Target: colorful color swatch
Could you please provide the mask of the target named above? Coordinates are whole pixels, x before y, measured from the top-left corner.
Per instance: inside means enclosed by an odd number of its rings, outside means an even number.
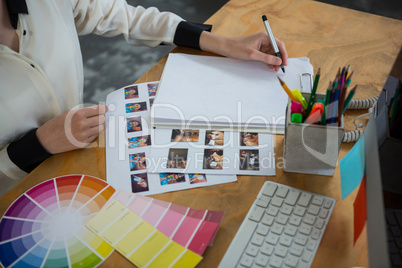
[[[110,198],[109,203],[113,200],[117,200],[126,207],[159,231],[180,245],[200,255],[204,253],[208,245],[212,246],[212,244],[224,215],[223,211],[214,211],[194,209],[155,199],[137,194],[131,193],[121,190],[116,190],[115,194]]]
[[[116,190],[102,180],[87,175],[71,175],[56,178],[46,181],[32,188],[19,197],[8,209],[0,221],[0,262],[5,267],[95,267],[111,254],[113,248],[84,226],[94,214],[99,212]]]
[[[180,245],[172,240],[118,201],[114,200],[107,204],[102,210],[87,223],[87,227],[92,230],[138,267],[194,267],[201,261],[202,257]]]

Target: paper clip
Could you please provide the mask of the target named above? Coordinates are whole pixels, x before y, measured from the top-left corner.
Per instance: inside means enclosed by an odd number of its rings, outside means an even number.
[[[304,92],[305,92],[303,88],[303,76],[309,76],[310,80],[310,91],[313,87],[313,75],[309,73],[302,73],[301,75],[300,73],[300,78],[301,90],[299,91]]]

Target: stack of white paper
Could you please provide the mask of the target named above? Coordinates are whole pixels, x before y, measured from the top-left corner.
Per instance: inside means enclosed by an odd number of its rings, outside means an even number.
[[[236,131],[252,131],[274,133],[283,133],[285,124],[285,113],[288,97],[278,81],[277,76],[281,77],[290,89],[301,88],[303,82],[303,91],[311,91],[310,82],[314,69],[307,58],[289,59],[285,74],[271,70],[269,66],[261,62],[236,60],[220,57],[201,56],[182,54],[170,54],[167,61],[151,113],[151,124],[156,127],[187,129],[222,129]]]

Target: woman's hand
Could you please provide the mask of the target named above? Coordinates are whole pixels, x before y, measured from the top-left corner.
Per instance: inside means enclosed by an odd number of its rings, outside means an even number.
[[[107,111],[107,105],[96,105],[94,106],[68,111],[50,120],[40,127],[38,129],[36,133],[38,140],[49,153],[54,154],[73,150],[85,147],[98,137],[99,133],[104,129],[103,125],[105,121],[105,114]]]
[[[276,57],[268,36],[266,32],[261,32],[247,36],[231,38],[221,36],[205,31],[201,33],[200,42],[200,47],[202,50],[211,52],[225,56],[229,58],[245,60],[254,60],[263,62],[269,65],[278,72],[281,62],[286,66],[288,57],[284,43],[280,40],[276,38],[277,45],[281,54],[282,60],[278,57]]]

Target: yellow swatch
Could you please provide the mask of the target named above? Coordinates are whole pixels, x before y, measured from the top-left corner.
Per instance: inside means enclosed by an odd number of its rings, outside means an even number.
[[[141,220],[141,218],[135,214],[129,211],[127,211],[119,217],[119,219],[112,224],[109,228],[102,233],[101,237],[106,240],[109,244],[113,245],[128,231]]]
[[[142,220],[140,223],[115,245],[115,248],[126,257],[129,254],[143,242],[152,232],[156,230],[155,228],[146,222]]]
[[[171,241],[171,243],[147,266],[151,268],[167,267],[175,261],[186,249],[184,248],[180,245],[173,241]]]
[[[140,266],[145,266],[153,257],[159,253],[165,245],[171,241],[169,238],[162,233],[158,231],[151,235],[140,247],[130,256],[127,258],[131,261],[136,265],[142,267]]]
[[[183,255],[172,267],[172,268],[185,267],[195,267],[202,259],[203,258],[199,255],[189,250],[186,250],[186,251]]]
[[[113,201],[103,209],[96,215],[87,223],[87,226],[97,234],[101,233],[111,222],[122,214],[127,209],[124,205],[117,201]]]

